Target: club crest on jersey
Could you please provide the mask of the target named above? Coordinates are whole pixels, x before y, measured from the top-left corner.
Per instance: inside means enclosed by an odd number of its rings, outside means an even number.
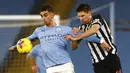
[[[61,28],[57,28],[56,31],[59,32],[61,31]]]

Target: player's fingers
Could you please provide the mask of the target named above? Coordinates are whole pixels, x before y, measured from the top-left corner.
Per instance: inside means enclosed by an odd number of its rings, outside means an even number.
[[[110,45],[109,47],[108,45],[107,51],[110,51],[111,49]]]
[[[74,33],[74,35],[78,35],[78,31],[72,32]]]
[[[12,48],[11,46],[9,49],[10,51],[14,49]]]
[[[111,47],[109,45],[106,41],[103,41],[103,43],[101,43],[101,46],[104,50],[109,51],[110,51]]]
[[[15,51],[14,50],[14,47],[10,47],[9,50],[11,52]]]
[[[65,40],[69,40],[70,39],[69,36],[64,36],[64,37]]]
[[[73,30],[75,31],[79,31],[79,28],[74,27]]]

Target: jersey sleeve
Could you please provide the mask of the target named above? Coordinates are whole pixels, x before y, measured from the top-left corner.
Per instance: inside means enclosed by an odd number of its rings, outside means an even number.
[[[37,35],[38,29],[36,29],[33,33],[33,34],[28,37],[27,37],[31,42],[38,39]],[[14,45],[13,48],[16,49],[17,49],[16,45]]]
[[[91,35],[93,36],[90,36],[87,38],[82,39],[86,41],[86,42],[99,43],[101,42],[101,39],[97,38],[96,35]]]
[[[103,19],[102,16],[98,14],[98,15],[93,16],[93,19],[92,24],[94,25],[95,24],[99,24],[101,27],[103,25],[102,21],[103,23]]]
[[[39,30],[37,29],[32,33],[33,34],[28,37],[27,38],[31,41],[37,40],[38,38],[37,34]]]

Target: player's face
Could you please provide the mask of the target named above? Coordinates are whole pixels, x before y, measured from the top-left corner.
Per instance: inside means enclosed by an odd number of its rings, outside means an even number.
[[[43,11],[41,12],[40,13],[40,14],[42,18],[45,25],[47,25],[51,24],[52,20],[53,20],[54,14],[53,12]]]
[[[82,12],[78,12],[78,16],[80,20],[83,24],[91,24],[91,22],[92,16],[90,11],[88,12],[80,11]]]

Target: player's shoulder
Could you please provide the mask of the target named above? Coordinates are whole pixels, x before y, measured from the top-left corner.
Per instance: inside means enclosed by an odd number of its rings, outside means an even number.
[[[100,14],[96,14],[92,16],[93,20],[96,19],[102,19],[102,16]]]
[[[97,15],[93,15],[92,19],[93,17],[92,22],[93,24],[97,23],[95,24],[100,24],[104,23],[104,18],[99,14],[95,14]]]
[[[38,30],[45,29],[47,27],[45,26],[41,26],[36,28]]]
[[[57,30],[65,31],[69,31],[73,29],[72,28],[68,26],[62,25],[58,26],[57,25]]]
[[[64,25],[59,27],[66,29],[71,29],[71,27],[70,26],[66,26]]]
[[[37,31],[45,31],[46,26],[40,26],[42,27],[38,27],[34,30]]]

